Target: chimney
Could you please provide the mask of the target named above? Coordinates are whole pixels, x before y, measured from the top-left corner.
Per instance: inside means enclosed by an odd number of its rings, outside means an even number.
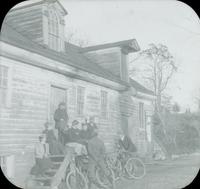
[[[120,76],[121,80],[126,81],[124,82],[129,82],[129,69],[128,56],[128,52],[127,52],[123,49],[121,49],[121,57],[120,68],[121,72],[120,70]]]

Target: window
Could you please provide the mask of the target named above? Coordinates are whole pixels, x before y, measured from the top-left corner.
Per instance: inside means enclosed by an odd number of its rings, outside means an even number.
[[[143,128],[144,126],[144,103],[140,102],[139,103],[139,116],[140,128]]]
[[[0,65],[0,104],[4,106],[6,105],[8,93],[8,67],[3,65]]]
[[[51,49],[58,50],[59,46],[59,22],[58,17],[55,11],[50,9],[49,12],[48,26],[49,36],[49,46]]]
[[[80,86],[78,86],[77,91],[77,114],[79,115],[83,115],[84,109],[84,102],[85,92],[85,88]]]
[[[105,91],[101,91],[101,117],[103,118],[107,118],[108,116],[107,108],[108,106],[108,93]]]

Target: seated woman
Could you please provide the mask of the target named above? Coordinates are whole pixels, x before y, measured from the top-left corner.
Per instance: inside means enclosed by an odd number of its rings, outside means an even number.
[[[63,144],[59,141],[57,139],[54,133],[54,131],[49,122],[46,122],[45,125],[45,131],[44,129],[43,134],[47,135],[46,136],[46,141],[49,145],[49,151],[51,155],[57,155],[64,154],[65,150],[65,148]]]
[[[68,141],[67,146],[73,148],[75,152],[77,155],[81,155],[85,150],[84,151],[85,145],[84,147],[83,142],[81,138],[80,134],[82,130],[81,130],[79,125],[80,123],[76,120],[75,119],[72,123],[72,126],[69,130],[68,128],[69,143]]]
[[[36,164],[34,166],[31,170],[31,174],[38,176],[45,176],[45,171],[46,171],[51,168],[53,164],[52,163],[50,159],[48,158],[49,154],[49,147],[47,143],[46,142],[46,137],[43,133],[43,135],[39,136],[39,141],[36,145],[35,148],[35,160]]]

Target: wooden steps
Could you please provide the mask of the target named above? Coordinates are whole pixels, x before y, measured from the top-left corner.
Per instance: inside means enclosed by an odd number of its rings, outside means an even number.
[[[58,186],[62,179],[63,178],[64,178],[66,170],[69,164],[70,158],[71,157],[70,153],[66,155],[57,155],[49,156],[53,164],[53,167],[45,172],[45,176],[38,177],[34,177],[33,180],[34,181],[39,184],[33,189],[51,189],[55,187],[56,186]]]

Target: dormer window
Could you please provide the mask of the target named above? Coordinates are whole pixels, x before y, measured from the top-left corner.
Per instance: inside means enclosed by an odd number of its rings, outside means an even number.
[[[51,47],[51,49],[59,51],[60,47],[59,29],[59,17],[56,13],[55,10],[51,9],[49,10],[48,27],[48,45],[50,49]]]

